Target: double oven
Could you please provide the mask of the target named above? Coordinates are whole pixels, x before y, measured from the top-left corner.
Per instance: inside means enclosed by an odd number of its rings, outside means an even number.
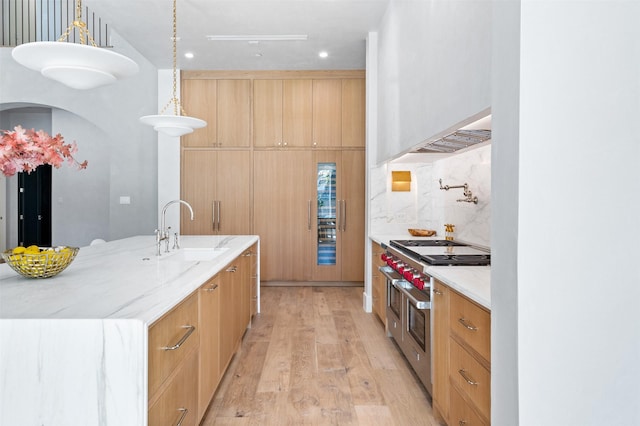
[[[425,270],[426,265],[445,265],[449,266],[462,265],[490,265],[490,255],[488,251],[461,243],[447,240],[429,239],[420,240],[392,240],[381,258],[387,263],[379,269],[386,278],[387,292],[387,303],[386,312],[388,333],[395,341],[405,357],[428,392],[432,393],[431,373],[432,369],[432,324],[431,307],[433,279]]]

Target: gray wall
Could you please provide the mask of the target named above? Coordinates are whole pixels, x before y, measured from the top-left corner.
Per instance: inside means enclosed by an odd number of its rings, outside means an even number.
[[[378,49],[378,124],[377,163],[382,162],[408,150],[422,141],[443,135],[446,130],[459,128],[460,124],[491,106],[491,36],[492,2],[485,0],[471,1],[392,1],[380,27]]]
[[[111,85],[84,91],[74,90],[45,78],[38,73],[22,67],[11,58],[11,48],[0,49],[0,61],[2,65],[2,78],[0,82],[0,111],[26,105],[52,107],[52,132],[62,133],[66,141],[77,141],[79,148],[78,159],[89,159],[89,170],[76,171],[66,166],[54,172],[54,231],[54,241],[59,244],[69,244],[86,245],[94,238],[115,239],[138,234],[152,234],[157,222],[157,136],[153,128],[139,124],[138,117],[157,113],[157,70],[133,48],[112,31],[111,43],[115,51],[131,58],[140,65],[140,73]],[[119,205],[119,196],[130,196],[131,205]]]

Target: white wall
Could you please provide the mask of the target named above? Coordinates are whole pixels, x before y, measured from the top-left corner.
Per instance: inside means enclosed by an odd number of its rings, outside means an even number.
[[[640,195],[640,27],[636,24],[640,15],[640,2],[607,2],[523,2],[519,5],[501,5],[495,33],[517,39],[521,42],[496,41],[496,48],[509,56],[495,55],[496,84],[493,109],[494,139],[495,182],[516,182],[517,224],[513,222],[513,201],[503,197],[514,192],[514,185],[498,185],[494,189],[494,225],[517,225],[517,246],[509,228],[494,232],[501,250],[517,250],[516,279],[513,265],[504,263],[500,251],[492,268],[493,340],[492,354],[493,392],[492,425],[512,425],[515,416],[519,425],[640,425],[640,328],[635,314],[640,298],[640,270],[638,263]],[[501,295],[504,290],[516,300],[515,308]],[[516,393],[517,408],[508,406]],[[504,163],[515,159],[515,167]],[[517,335],[510,328],[517,323]],[[517,383],[507,377],[517,375]]]
[[[105,147],[92,149],[89,144],[105,144],[106,150],[94,161],[90,161],[89,168],[99,169],[101,175],[105,166],[108,170],[108,178],[95,180],[89,184],[80,181],[87,175],[95,173],[72,172],[65,177],[66,189],[56,187],[56,175],[54,172],[54,192],[67,191],[70,196],[62,196],[63,203],[54,202],[54,208],[68,206],[70,211],[80,208],[77,204],[83,204],[82,211],[75,211],[72,217],[92,221],[90,212],[100,206],[108,213],[108,223],[99,216],[100,228],[89,229],[85,225],[86,234],[68,223],[64,230],[60,227],[54,230],[58,243],[75,239],[81,245],[88,244],[92,238],[99,236],[108,240],[139,234],[152,234],[157,218],[157,138],[154,130],[137,122],[140,116],[156,113],[157,99],[157,70],[133,48],[112,31],[110,44],[114,46],[114,50],[135,60],[140,67],[140,72],[136,75],[110,85],[85,91],[70,89],[16,63],[11,57],[11,49],[6,48],[0,49],[0,60],[2,64],[0,84],[0,110],[26,105],[47,106],[61,112],[54,121],[53,133],[61,131],[55,125],[65,128],[63,135],[67,141],[76,140],[80,147],[78,157],[82,159],[83,155],[92,156]],[[131,204],[127,206],[119,204],[119,196],[130,196]],[[108,196],[108,204],[104,206],[103,197]],[[66,215],[57,217],[61,220],[68,220]]]
[[[380,163],[410,149],[417,144],[463,122],[491,105],[491,18],[492,2],[487,0],[465,1],[392,1],[379,29],[378,94],[378,146],[377,159]]]

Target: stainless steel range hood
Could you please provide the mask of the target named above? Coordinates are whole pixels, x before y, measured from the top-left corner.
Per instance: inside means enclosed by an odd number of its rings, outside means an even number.
[[[459,151],[469,149],[480,144],[490,141],[492,136],[491,127],[491,115],[485,115],[485,116],[455,130],[451,130],[443,136],[439,137],[437,136],[433,139],[425,141],[412,149],[409,153],[428,154],[450,154]]]
[[[411,151],[414,153],[449,153],[468,148],[487,141],[491,139],[491,130],[487,129],[474,130],[470,129],[460,129],[439,139],[428,142]]]

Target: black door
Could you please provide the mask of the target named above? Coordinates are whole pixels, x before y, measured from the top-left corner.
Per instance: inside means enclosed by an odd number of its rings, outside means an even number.
[[[51,246],[51,186],[52,166],[43,164],[29,174],[22,172],[18,174],[18,218],[19,222],[18,231],[18,238],[19,244],[24,246],[35,245],[48,247]]]

